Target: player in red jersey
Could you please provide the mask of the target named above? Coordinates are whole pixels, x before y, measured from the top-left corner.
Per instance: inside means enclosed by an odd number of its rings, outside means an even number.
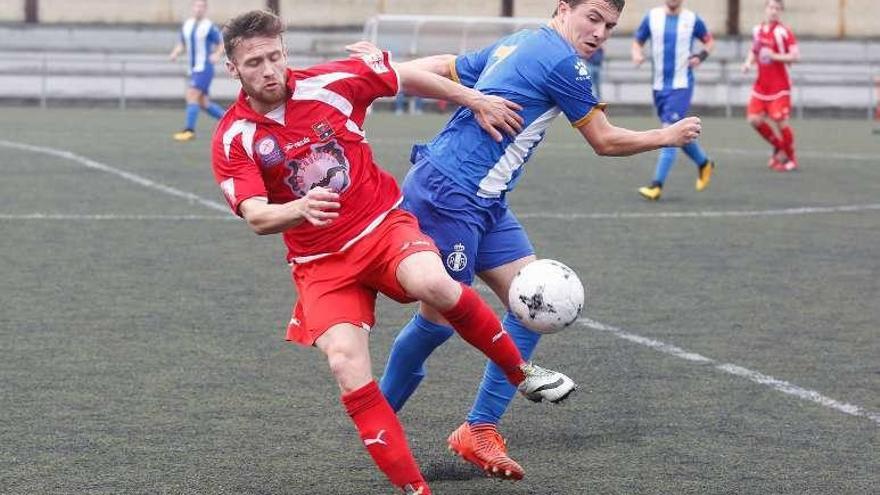
[[[480,350],[505,371],[506,376],[530,401],[560,401],[576,386],[566,375],[526,363],[491,308],[469,287],[454,281],[446,272],[432,240],[421,232],[414,216],[398,208],[402,195],[393,177],[376,165],[362,129],[368,106],[378,97],[395,95],[400,89],[411,95],[446,99],[469,107],[481,117],[479,124],[500,140],[499,129],[512,134],[522,129],[516,105],[501,98],[488,96],[407,64],[392,65],[387,52],[372,53],[300,70],[289,70],[282,38],[283,24],[276,15],[263,11],[250,11],[231,20],[224,28],[228,71],[242,83],[242,94],[220,122],[213,138],[212,162],[215,177],[231,207],[258,234],[283,233],[298,299],[287,332],[287,340],[321,349],[342,392],[341,399],[373,461],[395,486],[409,493],[429,494],[429,489],[409,449],[402,426],[372,377],[368,340],[378,291],[400,302],[420,301],[440,311],[464,340]]]
[[[758,65],[758,76],[753,88],[747,111],[748,121],[764,139],[772,145],[773,151],[768,165],[771,169],[782,172],[798,169],[794,146],[794,133],[789,124],[791,83],[787,65],[799,61],[800,53],[794,33],[779,21],[785,5],[782,0],[765,0],[765,21],[753,29],[753,45],[743,66],[743,73],[747,72],[756,61]],[[778,136],[768,123],[768,119],[776,123],[779,132]]]

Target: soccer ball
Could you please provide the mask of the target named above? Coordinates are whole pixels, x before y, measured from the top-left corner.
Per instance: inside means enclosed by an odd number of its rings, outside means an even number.
[[[509,308],[525,326],[536,332],[544,334],[558,332],[575,322],[580,314],[584,304],[584,288],[576,273],[566,265],[555,260],[541,259],[527,265],[517,273],[512,282],[508,298]]]

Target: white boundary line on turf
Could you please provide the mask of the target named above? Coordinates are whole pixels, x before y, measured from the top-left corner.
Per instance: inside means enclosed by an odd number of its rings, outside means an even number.
[[[809,158],[860,161],[866,161],[880,163],[878,156],[869,154],[844,153],[813,151],[798,151],[798,156]],[[553,151],[581,150],[590,151],[588,143],[551,142],[541,144],[540,150]],[[723,148],[712,148],[707,150],[712,153],[760,157],[769,158],[769,151]],[[376,138],[369,140],[374,144],[409,145],[426,142],[432,138],[423,139]]]
[[[229,208],[225,205],[218,202],[202,198],[192,193],[186,192],[154,181],[136,174],[122,170],[113,167],[67,151],[52,148],[0,140],[0,146],[15,149],[45,154],[76,162],[88,168],[112,174],[145,187],[163,192],[169,195],[185,199],[193,203],[197,203],[214,210],[229,213]]]
[[[206,220],[219,221],[236,221],[241,219],[234,216],[204,215],[136,215],[114,214],[64,214],[42,213],[30,213],[28,214],[0,214],[0,220],[35,220],[58,221],[148,221],[156,220],[161,221],[202,221]]]
[[[806,389],[782,380],[730,363],[721,363],[713,359],[652,339],[633,334],[612,326],[606,325],[589,318],[579,318],[578,323],[594,330],[610,333],[616,337],[651,348],[660,352],[700,364],[709,365],[718,370],[736,376],[742,377],[759,384],[768,386],[775,390],[802,400],[806,400],[851,416],[867,418],[880,426],[880,413],[869,411],[859,406],[841,402],[823,395],[813,390]]]
[[[523,213],[516,216],[520,218],[553,219],[566,220],[591,219],[628,219],[749,217],[859,212],[873,210],[880,210],[880,204],[869,204],[826,207],[805,207],[770,210],[738,211],[653,212],[645,213],[629,212],[607,213]],[[52,148],[0,140],[0,147],[4,147],[50,155],[79,163],[89,168],[109,173],[143,186],[152,189],[199,204],[213,210],[229,213],[228,207],[224,204],[201,197],[195,194],[177,189],[127,171],[121,170],[71,152]],[[20,218],[4,214],[3,219],[15,219],[74,220],[74,218],[63,218],[46,214],[46,218]],[[97,220],[108,219],[96,214],[95,218],[80,218],[80,220],[92,219]],[[131,220],[145,220],[151,218],[131,218]]]
[[[712,218],[735,217],[779,216],[796,215],[840,213],[847,213],[880,210],[880,204],[866,204],[823,207],[802,207],[771,210],[735,211],[691,211],[669,212],[647,212],[591,213],[564,213],[540,212],[517,214],[517,218],[553,219],[566,220],[593,219],[597,220],[612,219],[644,219],[667,218]]]

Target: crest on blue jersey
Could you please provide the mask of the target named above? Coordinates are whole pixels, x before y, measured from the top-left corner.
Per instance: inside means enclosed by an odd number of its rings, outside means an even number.
[[[578,59],[575,64],[575,68],[578,74],[577,81],[589,80],[591,78],[589,70],[586,62],[582,59]]]
[[[465,251],[465,246],[460,243],[456,243],[453,248],[455,250],[449,254],[446,259],[446,264],[449,270],[456,272],[462,272],[467,266],[468,258],[464,251]]]

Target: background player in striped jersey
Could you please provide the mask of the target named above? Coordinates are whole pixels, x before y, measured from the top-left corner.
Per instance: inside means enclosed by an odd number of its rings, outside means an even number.
[[[212,164],[216,180],[233,211],[257,234],[283,234],[298,298],[287,331],[288,340],[323,351],[340,390],[342,402],[372,460],[396,487],[412,494],[428,495],[430,491],[411,453],[402,426],[372,377],[368,341],[375,319],[375,304],[378,291],[400,302],[420,301],[439,311],[454,327],[459,335],[504,369],[504,375],[531,401],[560,401],[576,387],[568,376],[527,363],[491,308],[469,287],[454,281],[446,272],[431,239],[420,231],[413,215],[399,208],[402,194],[394,178],[376,164],[363,128],[368,108],[378,97],[390,97],[403,90],[413,95],[447,99],[470,108],[493,137],[489,141],[503,138],[495,127],[511,134],[520,128],[519,106],[496,96],[488,96],[407,64],[392,65],[388,52],[377,52],[297,70],[288,68],[281,18],[266,11],[251,11],[233,19],[223,28],[228,54],[227,69],[243,86],[238,99],[218,124],[212,144]],[[311,381],[305,370],[298,378],[300,384]],[[334,493],[333,488],[316,489],[317,493]],[[242,253],[229,253],[233,262]]]
[[[487,94],[503,97],[523,107],[524,129],[499,143],[482,133],[470,109],[459,109],[431,143],[414,147],[412,155],[413,166],[404,183],[404,207],[416,215],[423,230],[435,240],[450,276],[469,285],[479,276],[506,306],[510,286],[516,272],[537,258],[527,234],[508,206],[507,199],[556,116],[564,115],[574,128],[599,155],[628,155],[667,146],[682,146],[696,138],[700,131],[700,120],[691,116],[663,129],[638,132],[612,126],[594,95],[587,59],[607,41],[624,5],[624,0],[557,0],[557,9],[547,26],[516,32],[480,50],[459,56],[441,55],[411,62]],[[520,480],[525,473],[521,466],[508,456],[506,444],[496,428],[515,393],[499,367],[488,364],[474,404],[465,421],[448,438],[449,446],[466,460],[492,476]],[[419,312],[401,331],[393,345],[380,386],[394,409],[400,409],[425,376],[425,363],[431,353],[454,333],[442,315],[423,304]],[[541,335],[529,330],[509,310],[502,322],[524,356],[532,356]]]
[[[185,50],[188,58],[189,85],[185,93],[186,105],[185,126],[183,130],[174,134],[174,139],[178,141],[188,141],[195,138],[195,128],[200,108],[216,119],[221,118],[225,111],[221,106],[209,100],[209,89],[214,76],[214,66],[222,57],[224,50],[221,33],[217,26],[205,17],[207,12],[207,0],[194,0],[191,5],[192,17],[186,20],[181,27],[179,40],[168,57],[174,62]]]
[[[773,149],[768,165],[771,169],[782,172],[797,170],[798,166],[795,154],[794,133],[789,123],[791,104],[790,98],[791,83],[788,71],[788,65],[799,60],[800,55],[797,41],[793,32],[780,21],[784,6],[783,0],[765,0],[765,21],[753,28],[753,45],[743,66],[743,71],[747,72],[757,61],[758,75],[753,88],[747,111],[747,120],[763,138],[772,145]],[[768,121],[775,122],[779,135],[775,133]]]
[[[683,8],[684,0],[666,0],[664,6],[650,9],[637,29],[632,46],[632,60],[638,67],[646,60],[641,48],[651,39],[651,57],[653,69],[653,97],[658,117],[665,127],[685,117],[689,111],[695,83],[694,69],[706,59],[714,48],[714,42],[711,34],[702,19],[692,11]],[[676,160],[677,148],[669,147],[661,149],[654,176],[650,185],[639,189],[639,193],[646,199],[655,201],[660,199],[667,176]],[[681,148],[697,167],[698,175],[695,188],[698,192],[704,190],[709,184],[715,165],[695,140]],[[703,50],[693,53],[693,40],[700,40],[703,44]]]

